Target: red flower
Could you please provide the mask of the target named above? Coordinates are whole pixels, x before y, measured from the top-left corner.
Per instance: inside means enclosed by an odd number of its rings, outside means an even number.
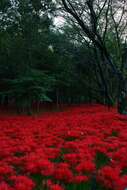
[[[50,189],[51,190],[65,190],[60,186],[61,185],[55,184],[51,186]]]
[[[4,162],[0,162],[0,176],[9,175],[15,174],[14,173],[14,169],[6,163]]]
[[[14,190],[14,189],[10,187],[7,183],[3,182],[1,182],[0,185],[0,190]]]
[[[49,189],[50,190],[63,190],[65,189],[58,184],[55,184],[50,180],[47,181],[47,186]]]
[[[36,174],[44,178],[42,186],[46,186],[46,181],[47,177],[52,179],[54,181],[49,184],[51,190],[62,190],[64,186],[66,190],[66,183],[81,183],[87,181],[95,170],[97,174],[97,180],[108,188],[115,190],[125,190],[127,187],[127,174],[126,176],[127,163],[126,159],[127,155],[127,118],[116,113],[116,109],[114,108],[109,111],[105,106],[99,105],[84,105],[75,107],[59,113],[48,113],[35,117],[20,116],[6,117],[0,117],[0,190],[33,190],[34,186],[34,182],[27,176],[31,176],[32,174]],[[110,159],[107,165],[97,171],[94,162],[96,155],[96,150],[106,154]],[[64,183],[63,187],[60,185]]]
[[[119,168],[113,168],[109,166],[107,166],[103,167],[102,169],[100,169],[98,177],[98,179],[101,183],[105,185],[105,187],[111,188],[111,189],[115,187],[117,187],[117,183],[119,180],[120,172]]]
[[[127,188],[127,175],[120,177],[116,183],[116,187],[115,185],[116,190],[126,190]]]
[[[67,164],[62,163],[64,164],[59,164],[55,170],[54,173],[53,177],[57,180],[63,181],[68,183],[72,182],[73,178],[73,175]]]
[[[94,171],[95,169],[96,168],[94,163],[90,161],[85,161],[81,163],[76,167],[76,170],[79,172],[83,172],[84,173],[85,172],[89,172],[90,173]]]
[[[74,183],[79,184],[83,182],[87,182],[88,181],[88,177],[87,176],[79,175],[80,176],[75,176],[74,179]]]
[[[33,190],[33,189],[35,185],[33,181],[31,180],[33,179],[31,179],[26,176],[12,176],[11,179],[14,183],[14,188],[17,190]]]
[[[41,165],[39,166],[41,171],[41,174],[45,176],[49,176],[53,175],[54,171],[54,164],[47,160],[43,160],[43,162],[39,164]]]

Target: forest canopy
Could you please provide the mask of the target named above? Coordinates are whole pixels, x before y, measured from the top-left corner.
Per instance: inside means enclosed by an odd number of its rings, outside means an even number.
[[[20,109],[31,109],[34,103],[38,105],[42,102],[52,102],[58,104],[73,104],[98,102],[110,105],[114,105],[121,100],[123,92],[126,96],[127,87],[126,83],[127,67],[126,37],[127,25],[127,2],[124,0],[118,0],[114,2],[113,0],[78,0],[74,1],[70,0],[1,0],[0,3],[0,105],[13,105]]]

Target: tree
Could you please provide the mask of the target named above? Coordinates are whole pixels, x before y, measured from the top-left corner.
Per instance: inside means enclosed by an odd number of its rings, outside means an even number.
[[[106,67],[106,70],[114,76],[115,76],[118,82],[118,103],[123,91],[126,91],[124,66],[122,60],[122,47],[123,39],[126,37],[124,31],[125,33],[126,26],[127,26],[124,20],[126,16],[126,12],[127,2],[124,0],[117,0],[117,3],[112,0],[103,0],[99,1],[95,0],[87,0],[83,1],[81,0],[77,1],[67,0],[61,0],[62,3],[64,7],[64,10],[71,16],[71,20],[74,19],[76,26],[80,28],[84,34],[86,38],[87,41],[92,44],[95,50],[98,60],[98,66],[101,77],[102,82],[104,87],[104,91],[109,103],[112,103],[111,94],[110,96],[109,89],[109,84],[108,84],[103,71],[102,67]],[[111,51],[109,51],[107,43],[108,41],[108,33],[112,30],[116,40],[117,44],[117,49],[119,53],[119,63],[117,64],[112,57],[112,55]],[[117,111],[121,112],[121,109]],[[122,113],[126,111],[122,110]]]
[[[81,1],[64,0],[62,5],[62,0],[56,1],[48,0],[42,1],[44,0],[7,0],[0,2],[0,78],[1,82],[0,95],[0,99],[1,103],[11,104],[15,104],[22,109],[30,109],[35,102],[39,105],[43,101],[52,101],[57,104],[64,103],[82,103],[95,101],[103,103],[110,103],[115,100],[118,89],[118,81],[119,83],[119,94],[123,94],[121,84],[126,75],[126,68],[122,60],[123,49],[125,49],[125,42],[124,44],[126,23],[124,21],[126,15],[125,10],[122,5],[110,0],[97,0]],[[55,26],[53,23],[54,18],[59,15],[64,16],[66,21],[64,25],[60,28]],[[119,22],[116,20],[118,9],[121,15]],[[119,110],[124,110],[122,106]],[[63,14],[63,6],[64,8],[64,15]]]
[[[51,101],[50,97],[48,97],[48,93],[53,89],[55,79],[50,73],[49,68],[52,62],[52,55],[49,49],[50,41],[49,37],[51,32],[50,28],[52,24],[52,15],[53,5],[52,1],[42,1],[16,0],[12,1],[9,0],[0,2],[1,25],[0,26],[0,49],[2,53],[0,55],[0,67],[1,81],[0,98],[1,102],[15,103],[19,108],[25,107],[29,109],[32,106],[33,102]]]

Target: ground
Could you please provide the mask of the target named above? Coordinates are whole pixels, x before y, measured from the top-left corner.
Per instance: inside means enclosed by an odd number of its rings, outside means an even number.
[[[14,116],[16,115],[7,116],[1,112],[0,121],[0,190],[85,190],[125,190],[127,187],[127,116],[123,116],[118,114],[115,108],[108,108],[102,105],[84,105],[80,106],[74,106],[60,112],[44,113],[38,116]]]

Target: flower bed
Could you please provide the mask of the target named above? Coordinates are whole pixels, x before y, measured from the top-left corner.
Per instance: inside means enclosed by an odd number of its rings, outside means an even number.
[[[55,113],[47,113],[41,116],[36,117],[32,116],[1,116],[0,121],[0,190],[85,190],[92,190],[92,188],[99,190],[125,190],[127,187],[127,116],[122,116],[116,113],[115,109],[108,110],[108,108],[100,105],[89,105],[83,106],[73,107],[63,112]]]

